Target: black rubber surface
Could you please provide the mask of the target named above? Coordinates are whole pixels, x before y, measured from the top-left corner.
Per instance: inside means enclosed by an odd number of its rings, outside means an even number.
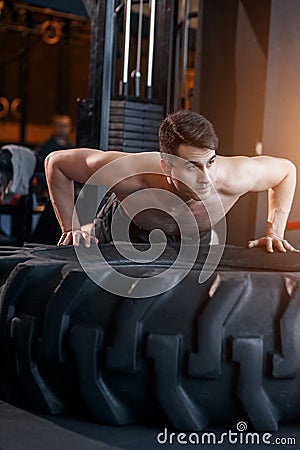
[[[210,424],[234,424],[243,419],[257,431],[277,431],[279,421],[294,421],[300,418],[299,392],[300,388],[300,286],[300,254],[267,254],[262,250],[227,247],[217,271],[203,284],[198,283],[199,270],[202,266],[208,249],[203,248],[193,269],[177,286],[162,294],[152,297],[136,299],[119,296],[105,291],[88,278],[78,262],[73,247],[31,247],[25,248],[0,248],[0,351],[1,355],[0,378],[1,398],[8,402],[26,402],[38,411],[54,414],[70,411],[85,411],[102,424],[119,425],[134,423],[152,423],[180,430],[201,430]],[[130,262],[120,256],[110,244],[102,246],[102,251],[113,267],[132,276],[147,276],[164,272],[177,256],[176,247],[171,247],[155,262],[147,265]],[[95,269],[105,272],[106,267],[94,261]],[[165,277],[176,276],[171,270]]]
[[[223,450],[241,449],[246,450],[253,449],[257,450],[268,448],[262,442],[252,441],[242,444],[234,444],[225,441],[221,444],[214,444],[212,440],[208,441],[210,433],[214,433],[219,441],[221,434],[229,430],[223,426],[205,428],[203,433],[199,432],[199,438],[205,440],[198,445],[193,444],[182,444],[179,440],[188,440],[189,433],[184,436],[173,433],[172,429],[166,429],[160,426],[142,425],[129,425],[121,427],[102,425],[75,415],[66,415],[52,416],[44,414],[34,414],[30,411],[24,410],[5,403],[0,403],[0,448],[4,450],[53,450],[96,450],[101,449],[122,450],[157,450],[162,448],[171,450],[180,450],[184,448],[192,449],[199,448],[207,450],[211,450],[217,446]],[[300,426],[295,424],[282,424],[279,431],[271,435],[270,444],[274,442],[274,447],[281,449],[298,449],[300,440]],[[286,444],[291,437],[295,440],[295,444]],[[276,439],[280,439],[282,443],[275,445]],[[237,430],[232,428],[233,432]]]

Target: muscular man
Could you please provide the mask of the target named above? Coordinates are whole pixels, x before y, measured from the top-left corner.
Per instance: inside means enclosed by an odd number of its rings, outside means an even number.
[[[108,217],[116,205],[123,201],[123,212],[133,218],[133,236],[140,242],[140,233],[148,235],[154,229],[161,228],[169,238],[177,240],[179,232],[176,217],[184,222],[186,211],[183,207],[173,207],[162,193],[167,192],[181,200],[193,214],[205,243],[209,243],[205,237],[212,224],[218,222],[230,209],[243,194],[250,192],[269,191],[268,215],[265,236],[249,242],[248,247],[265,247],[268,252],[298,251],[284,239],[284,232],[294,195],[296,180],[296,168],[289,160],[267,156],[247,157],[243,156],[225,157],[216,155],[218,140],[212,125],[207,119],[197,113],[181,110],[166,117],[159,130],[160,152],[152,152],[132,154],[112,151],[103,151],[88,149],[78,149],[54,152],[47,157],[45,165],[50,197],[63,234],[58,245],[79,244],[81,239],[86,247],[93,241],[98,240],[91,234],[82,230],[79,223],[72,229],[72,216],[74,205],[73,180],[85,184],[93,174],[92,184],[101,184],[109,188],[113,193],[96,220],[96,238],[97,236],[97,220],[100,220],[99,237],[109,241],[109,230],[105,229],[103,234],[103,217]],[[126,199],[134,193],[140,193],[144,210],[133,217],[130,211],[130,202],[126,204]],[[208,215],[207,210],[214,213]],[[175,219],[170,221],[170,215]],[[190,233],[187,225],[186,232]]]

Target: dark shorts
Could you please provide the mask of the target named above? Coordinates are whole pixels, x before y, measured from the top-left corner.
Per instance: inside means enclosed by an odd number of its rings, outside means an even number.
[[[117,214],[118,226],[122,225],[122,220],[124,223],[124,228],[126,227],[129,219],[123,208],[118,206],[121,204],[115,194],[111,192],[107,192],[107,193],[100,204],[94,223],[95,229],[95,234],[99,241],[99,243],[108,243],[113,241],[111,230],[112,221],[114,214]],[[129,228],[129,235],[131,243],[144,243],[149,244],[149,236],[150,232],[140,227],[131,220]],[[200,232],[200,244],[205,246],[210,244],[211,236],[211,231]],[[181,243],[180,234],[175,234],[173,235],[166,235],[167,239],[167,243]]]

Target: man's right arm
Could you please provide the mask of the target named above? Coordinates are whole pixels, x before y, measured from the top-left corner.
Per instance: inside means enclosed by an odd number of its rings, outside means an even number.
[[[81,148],[83,149],[72,149],[56,151],[49,154],[45,161],[45,172],[51,201],[62,232],[58,245],[78,244],[81,238],[85,245],[89,247],[91,239],[95,241],[86,231],[82,231],[78,220],[72,227],[72,220],[74,208],[74,181],[84,184],[100,169],[105,166],[105,171],[100,172],[100,179],[95,179],[93,184],[101,184],[110,188],[113,183],[114,177],[118,178],[123,174],[124,178],[130,174],[134,173],[134,169],[136,158],[131,155],[130,159],[124,159],[116,166],[115,164],[107,165],[127,155],[127,153],[111,151],[105,151]],[[134,182],[126,180],[126,185],[122,188],[132,190]]]
[[[48,187],[50,199],[52,203],[55,214],[62,231],[62,235],[59,241],[58,245],[66,245],[74,243],[74,238],[72,230],[72,221],[74,206],[74,185],[73,180],[79,181],[84,183],[89,177],[89,172],[86,167],[86,151],[82,149],[81,153],[77,150],[72,150],[58,151],[50,153],[45,160],[45,171]],[[82,168],[79,175],[77,167]],[[79,222],[76,227],[80,230]]]

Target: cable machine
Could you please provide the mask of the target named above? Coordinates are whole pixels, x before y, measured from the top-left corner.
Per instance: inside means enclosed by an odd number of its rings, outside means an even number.
[[[160,123],[164,115],[184,105],[185,85],[185,74],[187,66],[189,46],[189,36],[190,4],[189,0],[178,1],[174,0],[128,0],[124,1],[94,0],[83,0],[91,22],[90,74],[89,81],[89,98],[79,100],[77,139],[77,146],[87,146],[104,150],[147,151],[159,150],[157,134]],[[178,91],[182,99],[178,103]],[[176,77],[180,70],[180,80]],[[179,20],[181,9],[183,17]]]

